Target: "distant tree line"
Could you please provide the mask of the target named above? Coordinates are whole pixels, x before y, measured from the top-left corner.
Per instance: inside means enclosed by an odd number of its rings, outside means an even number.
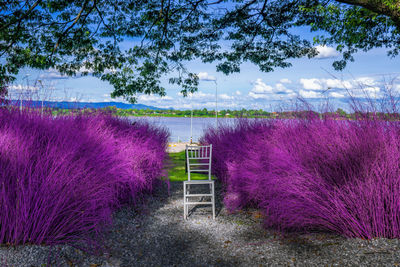
[[[154,116],[177,117],[189,117],[193,114],[194,117],[215,117],[215,110],[208,110],[205,108],[201,109],[187,110],[164,109],[160,110],[144,109],[122,109],[112,106],[107,108],[97,109],[89,109],[91,108],[83,109],[53,109],[53,114],[58,115],[80,113],[89,113],[99,111],[107,112],[111,112],[118,116]],[[255,110],[245,110],[247,109],[235,110],[226,109],[218,111],[218,117],[233,117],[231,118],[239,117],[268,117],[268,118],[276,116],[277,113],[273,112],[268,112],[261,109]]]
[[[203,108],[204,109],[184,110],[177,110],[173,109],[161,110],[139,109],[116,109],[116,114],[122,116],[158,116],[181,117],[189,117],[193,114],[194,117],[216,117],[215,110],[210,110]],[[272,117],[273,113],[265,111],[261,109],[257,110],[248,110],[244,109],[238,110],[223,109],[218,111],[218,116],[223,117]]]
[[[319,113],[319,112],[307,110],[292,111],[270,112],[259,109],[221,110],[218,111],[218,117],[233,118],[260,118],[283,119],[297,119],[318,118],[322,119],[326,118],[343,119],[348,119],[352,120],[356,119],[373,118],[381,120],[400,120],[400,113],[368,112],[358,112],[348,113],[339,107],[336,111]],[[205,109],[185,110],[165,109],[161,110],[141,109],[121,109],[114,106],[100,109],[89,108],[81,109],[63,109],[55,108],[51,109],[47,108],[47,112],[51,112],[54,116],[78,114],[107,113],[123,117],[133,116],[140,117],[190,117],[192,111],[194,117],[215,117],[215,111]]]

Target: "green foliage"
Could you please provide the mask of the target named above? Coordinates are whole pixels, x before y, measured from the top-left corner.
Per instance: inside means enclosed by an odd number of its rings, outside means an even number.
[[[339,116],[344,117],[346,117],[347,113],[343,110],[344,109],[338,108],[336,112]]]
[[[327,45],[334,45],[338,51],[342,53],[342,59],[333,63],[335,69],[340,70],[344,69],[347,63],[354,61],[353,54],[360,50],[365,52],[373,48],[382,47],[389,48],[388,56],[397,56],[400,48],[399,44],[400,40],[400,25],[389,17],[358,6],[351,6],[340,4],[336,2],[328,2],[328,4],[320,4],[307,8],[301,7],[305,15],[299,24],[304,25],[310,25],[312,31],[324,32],[313,39],[316,44]]]
[[[336,69],[343,69],[348,61],[354,61],[352,55],[359,50],[367,51],[375,47],[385,47],[390,49],[389,55],[396,56],[399,52],[399,15],[398,1],[392,0],[379,1],[367,0],[338,0],[349,4],[343,4],[335,1],[295,0],[227,0],[223,1],[191,0],[151,0],[147,1],[127,0],[86,0],[82,1],[74,0],[63,1],[53,0],[10,0],[0,2],[0,85],[5,85],[13,81],[21,68],[27,67],[39,69],[54,68],[66,75],[90,74],[110,83],[114,88],[112,97],[124,97],[134,103],[138,93],[165,95],[165,89],[159,81],[164,78],[181,87],[183,95],[196,91],[199,83],[198,76],[185,68],[185,62],[198,58],[203,62],[216,62],[218,71],[228,74],[240,71],[242,62],[253,62],[265,73],[278,68],[291,67],[290,59],[317,56],[314,44],[334,44],[344,57],[333,64]],[[311,41],[295,33],[295,27],[305,27],[322,34]]]
[[[215,110],[208,110],[205,108],[199,110],[195,109],[193,111],[189,110],[177,110],[173,109],[163,110],[137,109],[120,109],[113,106],[100,109],[106,113],[111,114],[118,116],[143,116],[166,117],[190,117],[192,113],[194,117],[215,117]],[[276,114],[271,113],[260,109],[258,110],[250,110],[243,109],[239,110],[222,110],[218,111],[218,116],[221,117],[236,118],[240,117],[255,118],[273,118]],[[80,113],[86,114],[96,112],[96,109],[84,108],[86,109],[52,109],[52,115],[82,114]]]
[[[260,109],[258,110],[248,110],[244,109],[238,110],[222,110],[218,111],[218,116],[228,118],[256,118],[279,119],[304,119],[310,117],[311,113],[314,117],[323,118],[347,119],[356,120],[362,118],[372,118],[384,120],[399,121],[400,119],[400,114],[392,112],[358,112],[348,113],[339,107],[335,112],[328,112],[320,113],[313,111],[305,110],[274,112],[268,112]],[[192,112],[194,117],[215,117],[215,111],[206,109],[196,110],[173,110],[175,109],[163,110],[137,109],[120,109],[113,106],[100,109],[93,109],[89,108],[81,109],[69,109],[47,108],[45,110],[46,114],[50,112],[55,116],[78,114],[94,114],[98,112],[102,114],[109,114],[117,116],[150,117],[190,117]]]
[[[125,109],[117,109],[115,114],[119,116],[156,116],[163,117],[161,116],[170,117],[190,117],[192,113],[194,117],[215,117],[215,110],[208,110],[205,108],[201,109],[187,110],[176,110],[172,109],[168,110],[163,110]],[[241,110],[222,110],[218,111],[218,116],[221,117],[238,118],[236,117],[267,118],[272,118],[273,114],[269,112],[261,110],[249,110],[243,109]]]

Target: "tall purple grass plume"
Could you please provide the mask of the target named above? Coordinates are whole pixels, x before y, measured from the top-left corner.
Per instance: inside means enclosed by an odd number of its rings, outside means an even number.
[[[209,129],[202,138],[201,143],[213,143],[213,167],[215,173],[225,186],[226,192],[224,199],[225,204],[231,212],[247,206],[253,206],[262,210],[265,215],[265,226],[285,231],[330,231],[347,237],[370,238],[378,237],[400,238],[400,124],[396,122],[388,122],[371,118],[354,120],[343,120],[310,118],[308,119],[280,120],[238,120],[235,126],[224,125],[218,129]]]
[[[0,108],[0,244],[50,244],[70,243],[82,240],[93,241],[111,222],[112,212],[123,204],[134,202],[144,194],[151,192],[162,173],[166,145],[169,134],[166,130],[141,122],[134,123],[104,114],[53,117],[49,115],[27,110],[19,111],[15,109]]]

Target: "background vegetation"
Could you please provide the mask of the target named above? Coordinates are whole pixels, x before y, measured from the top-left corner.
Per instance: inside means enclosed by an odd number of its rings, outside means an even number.
[[[338,108],[335,112],[324,112],[320,113],[315,111],[306,110],[292,111],[270,112],[261,109],[255,110],[251,109],[247,110],[243,108],[239,110],[218,110],[218,117],[235,118],[259,118],[282,119],[295,119],[308,117],[310,113],[311,113],[320,118],[330,117],[334,117],[337,119],[350,119],[355,120],[355,119],[368,117],[375,118],[379,118],[389,120],[400,120],[400,115],[395,109],[392,113],[386,109],[386,112],[368,111],[362,111],[346,112],[342,109]],[[165,109],[161,110],[139,109],[121,109],[112,107],[101,109],[46,109],[54,115],[89,114],[98,111],[102,111],[122,117],[134,116],[132,117],[142,117],[146,116],[153,117],[189,117],[192,115],[195,117],[215,117],[215,110],[207,110],[207,108],[190,110],[183,110]]]

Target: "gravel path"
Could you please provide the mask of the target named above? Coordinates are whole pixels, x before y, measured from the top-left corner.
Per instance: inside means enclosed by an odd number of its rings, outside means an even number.
[[[104,251],[98,255],[91,255],[70,246],[45,247],[37,246],[0,247],[0,266],[45,266],[49,263],[53,266],[180,266],[258,266],[269,265],[300,266],[352,266],[356,265],[369,266],[397,266],[400,262],[400,240],[375,239],[368,241],[356,239],[346,239],[333,235],[317,233],[300,235],[292,234],[284,237],[262,228],[260,214],[254,210],[247,210],[234,215],[228,214],[219,201],[217,203],[217,217],[215,221],[210,218],[209,206],[194,210],[187,222],[183,220],[182,182],[171,183],[170,196],[166,187],[160,189],[142,205],[137,208],[128,207],[115,214],[114,226],[106,235]]]

